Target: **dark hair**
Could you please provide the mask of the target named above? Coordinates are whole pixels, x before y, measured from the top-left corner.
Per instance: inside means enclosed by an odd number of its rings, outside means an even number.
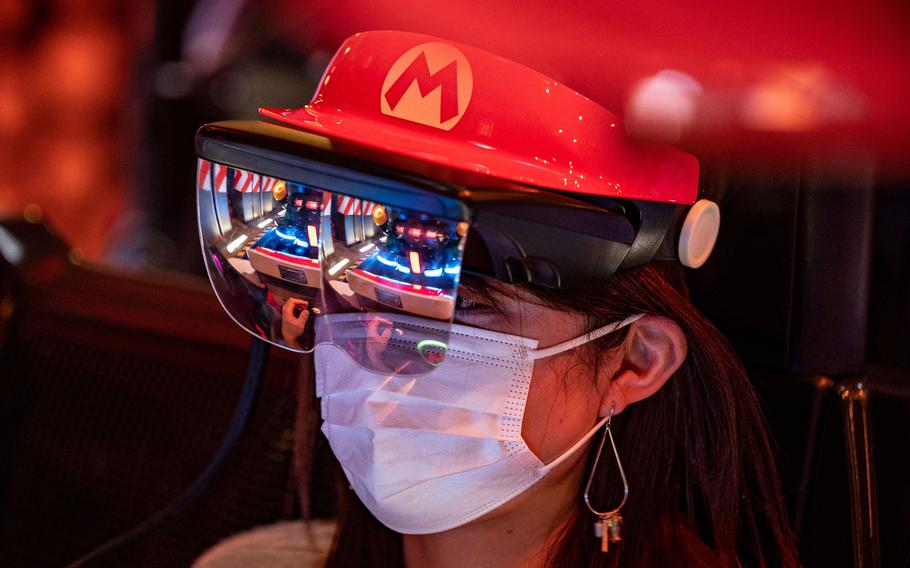
[[[607,285],[571,290],[533,289],[534,297],[545,305],[586,315],[592,328],[642,312],[666,316],[677,323],[688,338],[688,355],[680,368],[656,395],[631,406],[613,421],[614,435],[632,491],[624,510],[623,539],[603,555],[592,531],[593,517],[584,506],[580,489],[574,516],[548,553],[547,565],[560,567],[643,566],[795,566],[798,561],[757,396],[736,354],[722,336],[688,300],[677,266],[656,262],[617,274]],[[338,531],[327,567],[404,566],[401,536],[378,523],[343,482],[339,497]],[[590,495],[594,503],[619,503],[622,487],[616,467],[600,467]],[[610,350],[623,340],[625,332],[608,335],[592,344],[598,351]],[[498,293],[495,288],[468,278],[463,285],[489,297]]]

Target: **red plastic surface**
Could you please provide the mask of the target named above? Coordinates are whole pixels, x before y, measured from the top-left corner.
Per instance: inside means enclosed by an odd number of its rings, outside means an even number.
[[[380,4],[367,0],[279,0],[273,4],[282,37],[306,53],[335,49],[345,38],[358,31],[376,29],[407,29],[473,45],[541,70],[633,122],[632,101],[641,83],[669,70],[685,73],[704,89],[691,100],[695,110],[680,127],[679,146],[706,159],[763,164],[781,158],[787,163],[809,151],[874,157],[883,175],[894,171],[904,180],[910,148],[910,95],[910,12],[906,2],[787,1],[777,0],[734,2],[715,0],[618,0],[607,2],[524,0],[519,7],[511,0],[424,2],[388,0]]]
[[[365,270],[359,269],[354,269],[351,271],[366,279],[376,283],[402,291],[437,297],[441,297],[445,296],[445,292],[439,288],[410,284],[401,282],[385,277],[379,276]]]
[[[619,117],[571,89],[524,66],[471,47],[419,34],[383,31],[355,34],[342,44],[328,68],[311,103],[297,110],[259,109],[263,115],[297,127],[404,156],[493,177],[546,188],[613,197],[690,204],[697,196],[698,164],[693,156],[665,145],[629,142]]]
[[[268,256],[290,263],[300,265],[308,265],[316,268],[320,268],[320,264],[319,260],[287,254],[263,247],[256,247],[256,251]]]

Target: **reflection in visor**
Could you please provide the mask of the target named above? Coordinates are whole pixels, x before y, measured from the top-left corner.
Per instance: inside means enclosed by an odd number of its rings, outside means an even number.
[[[317,343],[331,343],[341,348],[362,367],[389,376],[409,376],[426,374],[442,364],[446,359],[449,337],[449,323],[406,315],[401,313],[382,312],[370,313],[359,312],[342,314],[328,314],[316,322]]]
[[[352,359],[365,368],[385,373],[404,374],[422,374],[441,364],[446,355],[447,327],[453,316],[463,250],[468,226],[466,222],[443,219],[432,215],[340,195],[335,195],[331,229],[325,232],[323,246],[325,257],[323,294],[326,316],[321,321],[319,342],[330,342],[344,349]]]
[[[313,321],[310,315],[321,313],[319,290],[322,281],[319,248],[319,226],[322,220],[321,202],[325,192],[200,159],[197,171],[200,229],[210,277],[220,300],[230,315],[248,331],[278,345],[298,350],[312,349]]]
[[[421,362],[410,369],[439,365],[445,355],[446,334],[436,331],[428,335],[412,323],[426,317],[444,325],[451,322],[468,224],[325,190],[287,180],[281,180],[200,159],[197,172],[200,227],[210,278],[222,304],[233,318],[247,330],[275,344],[296,350],[311,350],[314,346],[314,321],[317,315],[363,314],[345,324],[364,327],[354,335],[365,337],[388,338],[384,341],[370,341],[369,350],[362,343],[353,349],[351,341],[345,350],[361,364],[393,370],[417,355]],[[391,336],[404,333],[426,343],[381,354]],[[333,336],[333,325],[326,325],[321,340],[340,344]],[[396,313],[411,316],[399,322]]]
[[[321,285],[321,266],[319,254],[319,228],[323,215],[322,204],[323,192],[291,183],[280,182],[284,187],[280,194],[284,196],[280,202],[282,215],[267,219],[259,224],[267,229],[249,249],[249,257],[253,267],[261,274],[318,289]]]
[[[327,296],[333,295],[334,312],[357,311],[386,311],[390,308],[407,313],[440,320],[450,320],[453,314],[466,224],[441,219],[424,214],[389,207],[342,196],[337,196],[337,213],[333,216],[332,233],[332,255],[326,250],[328,268],[325,275],[331,286],[325,290]]]

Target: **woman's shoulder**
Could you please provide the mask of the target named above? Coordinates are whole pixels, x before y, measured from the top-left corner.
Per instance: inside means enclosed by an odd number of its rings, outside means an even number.
[[[325,562],[330,549],[335,529],[335,522],[331,520],[299,520],[282,522],[257,528],[228,537],[207,550],[194,562],[193,568],[235,568],[253,566],[261,566],[265,568],[297,568],[322,567]]]

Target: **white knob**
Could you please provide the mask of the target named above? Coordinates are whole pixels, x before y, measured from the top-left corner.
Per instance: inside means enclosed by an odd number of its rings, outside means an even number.
[[[720,210],[715,202],[702,198],[693,205],[687,215],[682,227],[678,245],[678,252],[681,263],[685,266],[692,268],[697,268],[703,265],[709,257],[715,245],[719,231],[720,223]]]

